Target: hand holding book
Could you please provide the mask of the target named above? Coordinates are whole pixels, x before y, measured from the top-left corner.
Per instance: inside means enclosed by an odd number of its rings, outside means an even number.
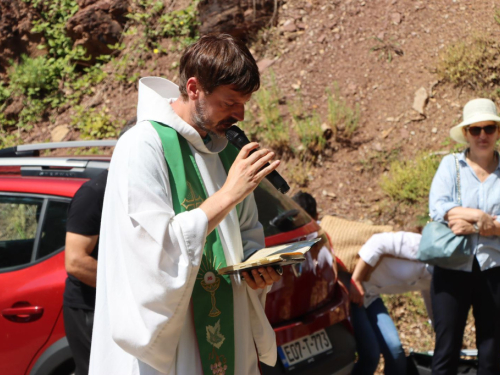
[[[278,267],[299,263],[305,260],[305,254],[321,239],[317,238],[316,239],[296,242],[262,249],[257,251],[248,258],[244,262],[218,269],[218,273],[222,275],[227,274],[236,274],[244,271],[253,273],[253,270],[263,267]]]
[[[254,268],[248,271],[241,271],[241,275],[251,289],[263,289],[272,285],[277,282],[281,279],[281,274],[277,273],[274,267],[266,266],[268,267],[264,267]],[[280,267],[279,265],[275,267]]]

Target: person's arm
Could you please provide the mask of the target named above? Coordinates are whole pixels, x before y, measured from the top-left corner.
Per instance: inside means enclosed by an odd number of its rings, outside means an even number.
[[[362,305],[364,294],[364,289],[362,283],[377,265],[382,257],[389,256],[405,259],[413,260],[414,259],[420,238],[420,234],[405,232],[387,232],[372,235],[359,251],[360,258],[357,263],[351,279],[351,293],[350,297],[352,302]]]
[[[478,222],[482,220],[486,220],[489,215],[478,209],[469,208],[458,206],[449,210],[444,216],[445,220],[449,221],[461,219],[473,224]]]
[[[65,265],[67,273],[75,277],[82,282],[92,287],[96,287],[97,260],[90,256],[96,245],[98,240],[98,235],[87,236],[75,233],[67,232],[66,236],[65,253]]]
[[[67,273],[75,277],[85,284],[94,287],[96,286],[97,260],[91,256],[96,246],[98,239],[100,227],[100,221],[102,210],[102,203],[104,191],[99,189],[95,189],[87,184],[81,186],[75,194],[69,207],[67,220],[65,250],[65,266]],[[96,180],[92,180],[88,183],[94,184]]]
[[[221,189],[204,201],[199,208],[204,211],[208,219],[208,227],[207,236],[225,218],[234,207],[252,193],[266,175],[272,172],[278,166],[280,161],[270,162],[275,154],[265,149],[258,150],[252,154],[249,153],[260,145],[253,142],[242,148],[235,160],[229,171],[227,179]],[[255,269],[251,271],[251,275],[247,272],[242,272],[242,275],[252,289],[262,289],[280,280],[280,275],[271,267],[262,267],[257,270]],[[263,168],[268,162],[269,166]]]
[[[465,235],[475,233],[478,231],[473,227],[475,223],[479,229],[479,233],[486,236],[499,235],[500,226],[495,216],[490,215],[481,210],[477,209],[462,207],[454,207],[446,213],[445,218],[448,221],[450,229],[457,235]]]
[[[244,146],[239,153],[229,171],[227,179],[222,188],[203,202],[199,208],[202,209],[207,216],[208,222],[208,228],[207,235],[213,231],[235,206],[246,198],[257,187],[264,177],[276,169],[280,162],[279,160],[271,162],[275,154],[265,149],[258,150],[251,155],[250,152],[259,147],[258,143],[253,142]],[[268,162],[270,165],[262,169]]]
[[[382,256],[387,255],[391,255],[398,256],[394,252],[394,241],[392,233],[379,233],[371,236],[362,247],[359,252],[360,259],[358,260],[351,279],[350,294],[350,298],[351,302],[356,303],[361,306],[362,306],[364,298],[364,289],[362,283],[377,264]]]
[[[372,271],[374,267],[373,267],[360,258],[357,263],[352,275],[351,279],[350,292],[350,301],[357,304],[362,307],[364,300],[364,289],[362,283],[366,278],[368,274]]]
[[[359,256],[368,264],[374,268],[383,256],[390,256],[399,258],[414,259],[411,249],[414,247],[414,243],[419,241],[420,239],[419,235],[417,234],[406,232],[385,232],[372,235],[359,251]]]
[[[500,222],[496,219],[493,221],[494,227],[488,230],[480,230],[480,234],[484,236],[500,236]]]

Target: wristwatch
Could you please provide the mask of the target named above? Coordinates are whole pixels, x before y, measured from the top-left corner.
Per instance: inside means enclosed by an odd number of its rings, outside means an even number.
[[[479,233],[479,227],[476,222],[475,224],[474,222],[473,226],[475,233]]]

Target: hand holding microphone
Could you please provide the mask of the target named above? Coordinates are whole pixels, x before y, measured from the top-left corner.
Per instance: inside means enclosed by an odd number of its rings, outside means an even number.
[[[241,129],[235,125],[226,130],[226,137],[230,143],[240,150],[246,145],[250,143],[249,140]],[[272,172],[265,176],[277,190],[284,194],[288,192],[290,188],[286,182],[279,173],[275,169]],[[271,164],[267,163],[261,168],[263,169],[269,166]],[[258,151],[254,149],[249,153],[251,154]]]

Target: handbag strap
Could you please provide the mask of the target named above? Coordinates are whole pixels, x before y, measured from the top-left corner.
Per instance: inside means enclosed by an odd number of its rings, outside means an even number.
[[[457,193],[458,204],[461,206],[462,206],[461,201],[461,189],[460,170],[459,161],[457,155],[453,153],[454,159],[455,157],[456,173]]]

